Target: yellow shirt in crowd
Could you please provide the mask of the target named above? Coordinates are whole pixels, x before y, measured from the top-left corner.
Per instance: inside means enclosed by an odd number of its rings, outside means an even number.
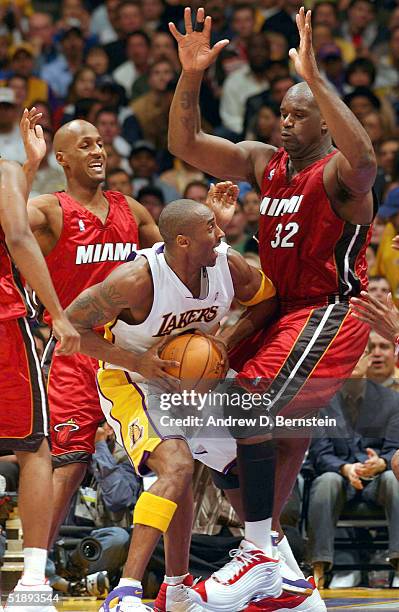
[[[392,248],[392,239],[397,233],[392,223],[387,223],[387,224],[382,235],[381,241],[377,251],[376,263],[370,271],[370,274],[384,276],[388,280],[393,298],[397,307],[399,304],[399,251]]]

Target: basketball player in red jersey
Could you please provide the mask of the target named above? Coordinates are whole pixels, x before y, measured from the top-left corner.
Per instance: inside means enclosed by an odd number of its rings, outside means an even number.
[[[1,394],[0,451],[15,451],[20,467],[19,494],[19,508],[24,532],[24,573],[16,588],[10,596],[6,608],[7,612],[21,610],[21,602],[31,601],[33,606],[23,606],[26,612],[56,611],[51,604],[52,590],[45,582],[45,568],[52,509],[52,486],[51,461],[49,449],[48,410],[44,381],[34,341],[27,318],[29,309],[27,305],[23,284],[15,265],[49,310],[53,319],[54,334],[61,340],[57,351],[64,356],[71,355],[79,349],[79,336],[64,314],[53,287],[45,261],[30,230],[26,213],[26,179],[19,164],[2,160],[0,166],[0,387]],[[29,591],[30,599],[22,599]]]
[[[325,405],[354,368],[367,342],[368,327],[349,315],[349,299],[367,285],[365,255],[374,208],[371,189],[376,175],[376,160],[369,137],[354,115],[323,81],[317,67],[311,41],[311,12],[302,8],[297,16],[300,44],[299,50],[291,49],[289,53],[298,74],[304,81],[289,89],[281,105],[282,150],[257,142],[234,143],[203,133],[200,127],[198,101],[203,73],[229,41],[221,41],[210,49],[211,18],[199,8],[194,31],[192,26],[190,8],[185,8],[186,35],[180,34],[172,22],[169,27],[177,42],[183,70],[175,93],[170,113],[169,146],[172,153],[213,176],[257,183],[262,193],[259,239],[262,268],[276,287],[281,306],[279,320],[269,328],[252,354],[248,352],[248,341],[231,360],[241,386],[268,391],[272,399],[268,411],[269,416],[304,416]],[[237,590],[247,591],[249,602],[263,586],[251,581],[252,570],[259,560],[254,547],[272,556],[271,540],[272,516],[275,528],[279,529],[279,515],[299,471],[308,441],[290,438],[274,440],[272,434],[258,431],[236,431],[238,468],[245,519],[245,539],[234,559],[225,569],[222,580],[211,578],[194,589],[194,597],[208,609],[234,611]],[[294,571],[299,571],[286,540],[282,538],[279,547]],[[279,601],[267,609],[284,609]],[[295,610],[295,601],[284,606]]]
[[[63,307],[68,306],[77,295],[86,288],[100,282],[136,248],[150,246],[160,239],[159,231],[149,213],[136,201],[117,192],[103,191],[101,186],[105,178],[106,154],[100,135],[93,125],[85,121],[75,120],[61,127],[55,135],[54,146],[57,160],[64,170],[67,182],[67,191],[39,196],[28,203],[29,223],[45,257],[55,287]],[[44,361],[51,364],[48,377],[48,387],[54,472],[54,510],[50,546],[69,507],[69,501],[82,479],[94,448],[95,433],[99,422],[103,420],[95,380],[96,361],[80,354],[69,357],[52,354],[55,342],[50,342],[45,351]],[[30,181],[45,151],[42,138],[31,121],[30,129],[22,130],[28,160],[23,167]],[[151,353],[141,364],[147,375],[158,375],[162,363]],[[51,325],[51,316],[47,312],[44,319]]]

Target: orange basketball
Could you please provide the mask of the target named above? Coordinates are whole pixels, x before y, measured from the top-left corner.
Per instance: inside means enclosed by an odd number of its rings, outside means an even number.
[[[165,371],[181,380],[180,390],[194,390],[198,392],[206,392],[214,389],[224,374],[225,367],[222,361],[222,355],[217,345],[209,338],[196,334],[189,333],[171,337],[161,351],[160,355],[161,359],[178,361],[180,363],[180,367],[170,368]]]

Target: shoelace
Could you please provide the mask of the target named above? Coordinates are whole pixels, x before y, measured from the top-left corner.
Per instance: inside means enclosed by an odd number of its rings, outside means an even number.
[[[229,552],[230,557],[232,557],[232,560],[226,564],[223,568],[214,573],[212,577],[213,578],[220,582],[226,582],[240,573],[241,570],[255,560],[257,560],[263,554],[259,551],[253,552],[244,550],[240,548],[238,549],[234,549]]]

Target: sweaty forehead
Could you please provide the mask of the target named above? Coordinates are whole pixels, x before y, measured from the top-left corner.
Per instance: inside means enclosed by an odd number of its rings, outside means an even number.
[[[97,139],[99,136],[99,132],[95,126],[85,121],[81,121],[73,121],[63,127],[56,133],[54,141],[54,147],[56,151],[62,150],[75,145],[84,138],[90,138]]]

